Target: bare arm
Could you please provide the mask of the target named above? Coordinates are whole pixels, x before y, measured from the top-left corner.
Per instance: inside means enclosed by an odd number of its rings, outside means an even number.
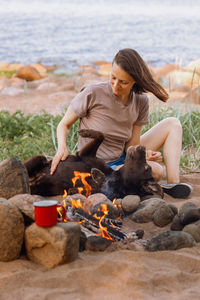
[[[140,138],[141,134],[142,126],[134,125],[133,128],[132,132],[132,136],[128,143],[127,142],[126,149],[130,146],[132,146],[139,145],[140,143]]]
[[[140,139],[142,128],[142,126],[134,125],[133,128],[132,132],[132,136],[129,142],[127,143],[126,148],[126,150],[129,146],[133,145],[133,146],[141,144],[140,143]],[[146,159],[149,161],[155,161],[160,163],[162,161],[162,157],[160,152],[156,151],[153,151],[149,149],[147,149],[146,152]]]
[[[51,170],[51,175],[54,173],[60,160],[65,160],[69,154],[69,153],[67,149],[66,142],[71,126],[75,123],[78,118],[78,117],[75,113],[70,105],[67,110],[64,116],[58,125],[57,130],[58,149],[52,161]]]

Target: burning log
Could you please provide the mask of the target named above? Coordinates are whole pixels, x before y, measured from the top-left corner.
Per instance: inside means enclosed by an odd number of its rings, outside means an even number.
[[[122,225],[122,221],[111,218],[112,214],[116,219],[116,215],[118,217],[119,215],[117,206],[116,206],[102,194],[97,194],[90,196],[87,198],[82,195],[79,195],[83,197],[77,197],[78,195],[74,195],[76,199],[73,199],[73,196],[67,196],[67,198],[65,193],[65,199],[62,204],[67,208],[67,221],[76,220],[84,227],[96,234],[112,241],[119,241],[136,237],[136,233],[131,233],[131,235],[128,235],[120,230],[120,226]],[[74,181],[74,185],[79,178],[79,174],[77,174]],[[110,215],[110,210],[114,212]],[[105,202],[101,203],[103,199]],[[102,200],[102,196],[104,197]]]
[[[98,234],[100,233],[100,231],[98,219],[94,218],[93,216],[89,216],[89,219],[81,214],[80,212],[75,212],[75,217],[78,217],[79,221],[85,220],[84,221],[86,222],[81,223],[81,225],[94,232]],[[124,232],[120,231],[107,223],[107,221],[106,218],[104,222],[102,225],[107,229],[107,233],[110,235],[114,242],[115,241],[120,241],[120,240],[128,238],[128,237]],[[111,222],[109,218],[108,221],[109,222]],[[85,211],[84,214],[86,214]]]

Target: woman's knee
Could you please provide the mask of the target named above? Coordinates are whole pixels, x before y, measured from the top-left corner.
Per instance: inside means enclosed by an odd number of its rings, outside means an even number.
[[[180,132],[178,133],[182,133],[182,127],[181,123],[179,119],[175,117],[169,117],[163,120],[163,121],[169,130],[174,130]]]

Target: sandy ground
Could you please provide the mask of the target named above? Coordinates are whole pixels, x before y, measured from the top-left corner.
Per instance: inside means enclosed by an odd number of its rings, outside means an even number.
[[[185,300],[192,299],[199,300],[200,296],[199,288],[200,284],[200,244],[194,247],[182,249],[175,251],[145,252],[147,251],[125,250],[122,249],[111,252],[101,252],[97,253],[86,251],[79,253],[79,257],[75,262],[57,267],[48,271],[42,267],[28,260],[24,257],[11,262],[0,262],[0,300],[27,300],[36,299],[40,300],[71,299],[81,300],[88,299],[104,299],[108,300],[117,299],[162,299],[178,299]],[[66,102],[66,94],[69,102],[76,92],[76,85],[73,80],[74,88],[65,88],[65,84],[58,79],[54,81],[55,85],[41,85],[49,80],[28,87],[28,89],[22,88],[23,83],[19,81],[17,88],[22,90],[21,93],[14,96],[8,93],[16,92],[11,85],[8,87],[7,94],[0,93],[0,109],[7,109],[13,112],[17,109],[22,109],[25,113],[38,112],[45,107],[48,112],[55,113],[60,112]],[[185,201],[192,201],[200,207],[200,175],[196,173],[182,176],[182,181],[192,184],[194,190],[193,191],[190,198],[186,200],[174,199],[165,195],[165,200],[174,204],[179,208]],[[146,239],[152,229],[151,224],[145,224],[145,233]],[[91,77],[90,81],[98,79]]]
[[[66,299],[74,299],[78,300],[91,299],[104,299],[108,300],[117,299],[140,299],[144,300],[157,299],[179,299],[184,300],[193,299],[197,300],[200,299],[199,287],[200,283],[200,242],[195,247],[181,249],[174,251],[147,252],[138,248],[134,250],[119,249],[112,252],[107,251],[103,252],[92,252],[88,251],[80,252],[77,260],[69,264],[65,264],[48,271],[42,267],[30,261],[24,256],[17,260],[10,262],[0,262],[0,300],[28,300],[37,299],[41,300]],[[169,203],[172,203],[179,207],[186,201],[192,201],[200,207],[200,188],[199,184],[200,178],[199,174],[188,174],[181,177],[182,181],[190,183],[193,187],[193,191],[189,199],[185,200],[181,199],[174,199],[167,195],[164,199]],[[159,230],[158,227],[152,226],[152,222],[144,225],[138,224],[138,228],[144,228],[145,232],[145,238],[147,238]]]

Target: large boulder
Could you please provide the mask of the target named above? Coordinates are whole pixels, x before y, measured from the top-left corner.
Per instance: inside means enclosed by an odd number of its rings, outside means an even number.
[[[15,158],[9,158],[11,159],[6,159],[1,162],[0,165],[0,197],[2,197],[8,199],[17,194],[31,193],[30,192],[29,181],[29,177],[27,171],[25,167],[20,160],[19,160]]]
[[[25,223],[31,224],[30,223],[30,222],[34,222],[35,218],[34,210],[34,206],[33,204],[34,202],[44,200],[44,198],[43,197],[38,195],[22,194],[18,194],[7,200],[14,205],[20,210],[24,217]]]
[[[31,225],[26,229],[25,234],[25,245],[27,253],[28,258],[33,261],[42,265],[48,269],[52,268],[58,265],[74,261],[78,255],[80,239],[80,225],[77,223],[69,222],[67,223],[61,223],[51,227],[38,227],[35,223]]]
[[[18,209],[8,201],[4,198],[0,198],[0,261],[10,261],[18,258],[20,254],[22,248],[24,232],[24,220],[22,215]]]

